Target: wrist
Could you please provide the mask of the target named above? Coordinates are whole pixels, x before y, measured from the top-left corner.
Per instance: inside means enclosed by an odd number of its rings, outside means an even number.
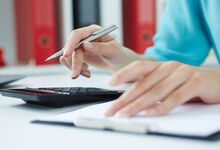
[[[143,55],[140,55],[131,50],[131,49],[121,46],[119,49],[119,53],[118,57],[114,62],[109,65],[109,69],[113,72],[117,72],[117,71],[133,62],[138,60],[143,61],[155,61],[154,59]]]

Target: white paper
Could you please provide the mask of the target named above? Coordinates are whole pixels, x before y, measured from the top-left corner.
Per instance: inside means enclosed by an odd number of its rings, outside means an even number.
[[[45,118],[38,120],[45,121],[54,121],[59,122],[72,123],[78,119],[84,117],[94,119],[103,119],[108,121],[126,124],[135,124],[133,123],[142,124],[148,126],[150,131],[155,132],[178,135],[187,136],[198,136],[205,137],[213,134],[220,130],[220,104],[213,105],[209,105],[200,103],[196,103],[186,104],[178,107],[168,114],[168,115],[160,117],[155,117],[151,118],[144,116],[144,112],[139,113],[136,117],[130,118],[121,118],[116,116],[109,118],[104,117],[104,112],[108,109],[112,102],[94,105],[80,109],[75,111],[62,114],[54,117]]]

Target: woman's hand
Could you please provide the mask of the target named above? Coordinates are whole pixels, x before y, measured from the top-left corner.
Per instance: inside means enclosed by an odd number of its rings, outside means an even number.
[[[176,62],[152,62],[136,61],[116,73],[115,74],[110,81],[110,85],[115,86],[129,81],[138,78],[140,79],[127,91],[120,97],[116,101],[106,113],[105,115],[109,117],[115,115],[116,113],[122,116],[131,117],[142,111],[147,110],[146,113],[147,116],[158,116],[166,114],[176,107],[182,104],[195,98],[198,98],[205,103],[213,104],[214,103],[220,103],[220,72],[215,70],[206,69],[193,67]]]
[[[89,69],[88,70],[88,65],[92,65],[99,68],[105,69],[109,69],[113,71],[116,71],[133,61],[142,57],[136,54],[130,50],[124,47],[123,47],[119,44],[109,35],[104,36],[100,38],[93,42],[87,42],[83,43],[82,48],[75,50],[74,49],[75,46],[82,40],[86,38],[96,31],[101,30],[101,27],[97,25],[91,25],[91,26],[78,29],[72,31],[68,40],[64,47],[64,55],[60,57],[60,62],[71,70],[73,79],[77,78],[80,74],[86,77],[90,77],[91,73]]]

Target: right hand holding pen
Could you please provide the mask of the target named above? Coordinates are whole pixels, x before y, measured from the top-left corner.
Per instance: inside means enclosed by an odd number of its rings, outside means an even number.
[[[74,79],[82,75],[89,78],[91,74],[90,70],[88,69],[88,65],[91,65],[99,68],[106,69],[110,69],[114,70],[115,63],[116,64],[120,64],[123,62],[122,51],[123,47],[117,43],[117,41],[109,35],[104,36],[92,42],[87,42],[83,43],[82,48],[75,50],[74,51],[74,47],[82,40],[86,38],[92,34],[93,32],[101,30],[101,27],[97,25],[92,25],[90,26],[78,29],[72,31],[66,44],[65,43],[64,51],[64,55],[60,57],[60,62],[71,70],[72,74],[72,78]]]

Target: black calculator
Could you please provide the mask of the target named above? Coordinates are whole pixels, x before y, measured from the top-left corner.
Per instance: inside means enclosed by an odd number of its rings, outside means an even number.
[[[87,103],[100,102],[104,102],[114,100],[118,98],[124,91],[120,90],[109,90],[100,88],[88,87],[62,87],[56,88],[51,87],[47,88],[33,88],[13,89],[0,89],[0,93],[4,96],[19,98],[28,103],[43,105],[51,107],[61,107],[79,104]]]

